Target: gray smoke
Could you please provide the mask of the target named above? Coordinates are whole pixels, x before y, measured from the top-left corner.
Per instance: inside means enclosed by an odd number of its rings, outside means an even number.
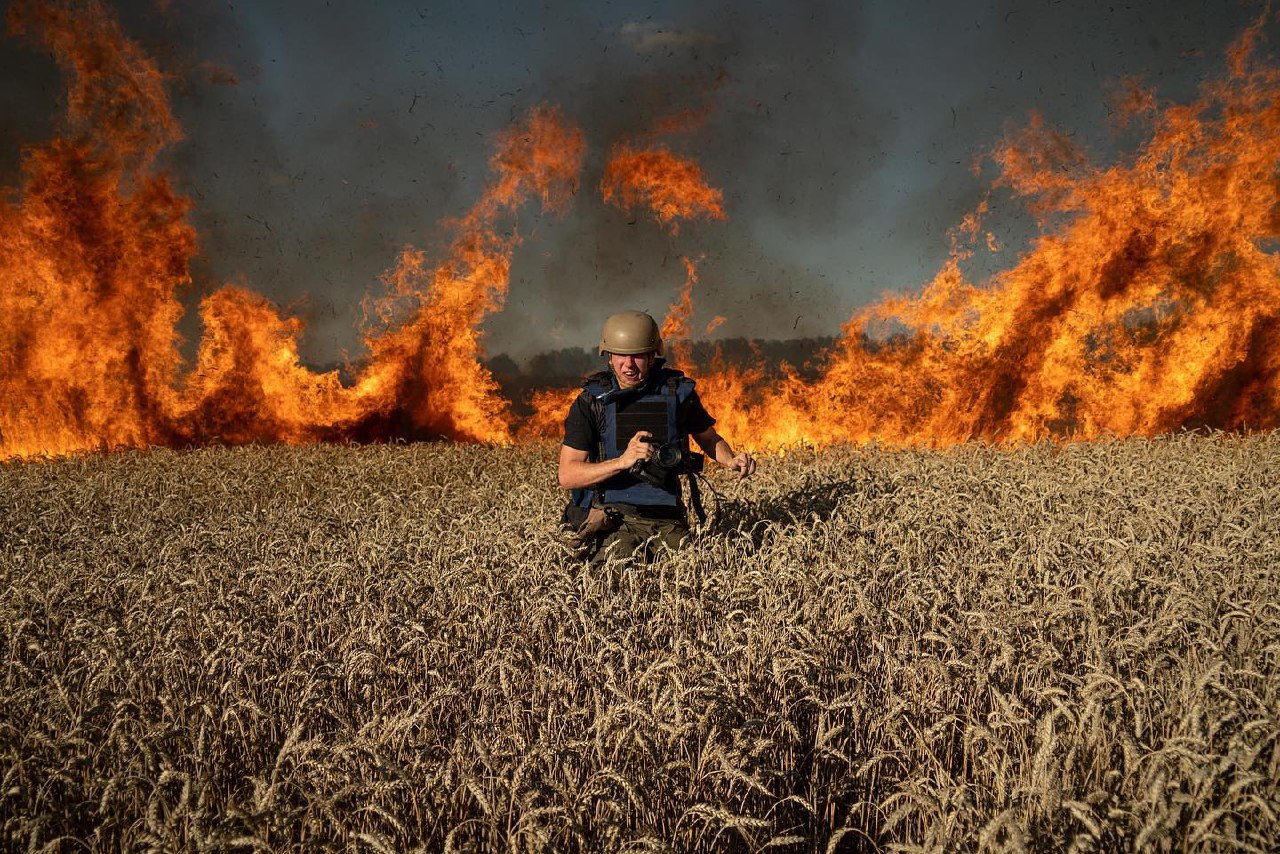
[[[1108,129],[1106,87],[1124,75],[1141,75],[1166,99],[1187,100],[1205,78],[1221,73],[1223,49],[1259,11],[1259,3],[1162,2],[1042,4],[1002,2],[627,4],[620,8],[585,2],[536,8],[501,3],[370,3],[287,0],[250,5],[201,2],[168,6],[133,0],[117,6],[124,28],[177,76],[173,105],[188,134],[165,164],[196,204],[192,217],[203,239],[190,301],[226,282],[244,283],[308,319],[303,355],[317,364],[360,353],[358,304],[407,243],[440,253],[450,237],[444,218],[463,214],[485,186],[493,136],[536,103],[553,102],[584,129],[590,149],[580,192],[563,220],[528,207],[513,224],[524,240],[515,258],[508,308],[488,321],[488,349],[522,358],[543,350],[592,344],[603,314],[632,305],[661,314],[685,278],[680,256],[701,257],[695,325],[725,314],[719,336],[779,338],[833,334],[852,312],[885,290],[920,287],[948,255],[947,231],[980,200],[992,175],[974,176],[971,164],[1035,108],[1104,160],[1125,143]],[[602,203],[597,184],[612,145],[648,133],[659,119],[685,109],[707,111],[704,125],[659,141],[697,160],[726,197],[727,222],[685,223],[673,237],[640,210],[629,214]],[[4,184],[15,183],[19,148],[53,132],[61,85],[47,55],[11,37],[0,44],[0,167]],[[1010,247],[998,257],[975,260],[975,273],[1010,265],[1035,228],[1017,206],[998,195],[990,223]],[[193,309],[183,327],[189,338],[199,335]]]

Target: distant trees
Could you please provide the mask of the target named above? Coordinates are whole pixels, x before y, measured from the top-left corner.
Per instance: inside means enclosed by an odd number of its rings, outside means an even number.
[[[527,415],[529,395],[537,388],[577,386],[588,375],[604,367],[603,359],[591,348],[567,347],[542,352],[530,357],[522,366],[506,353],[496,354],[485,363],[517,413]],[[809,378],[817,375],[824,354],[835,342],[836,338],[827,336],[783,340],[735,338],[691,343],[692,356],[688,363],[672,364],[695,375],[718,358],[731,367],[764,366],[766,373],[776,371],[784,361]]]

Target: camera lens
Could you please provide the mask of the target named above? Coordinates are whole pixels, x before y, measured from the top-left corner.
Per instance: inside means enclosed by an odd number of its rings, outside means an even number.
[[[682,450],[679,445],[673,443],[669,443],[660,447],[656,456],[658,464],[666,468],[672,468],[678,466],[681,462],[683,457]]]

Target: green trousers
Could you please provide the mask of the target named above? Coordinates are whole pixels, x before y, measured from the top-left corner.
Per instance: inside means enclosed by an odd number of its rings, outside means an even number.
[[[598,566],[610,559],[629,558],[641,563],[649,563],[665,550],[677,550],[686,543],[691,533],[686,523],[680,520],[668,519],[649,519],[636,516],[624,515],[619,526],[603,537],[599,547],[591,560],[592,566]]]

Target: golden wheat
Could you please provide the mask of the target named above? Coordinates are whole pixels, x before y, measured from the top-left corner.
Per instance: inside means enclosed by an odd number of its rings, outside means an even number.
[[[550,446],[499,448],[450,445],[162,450],[0,466],[0,667],[0,838],[9,850],[290,850],[741,851],[1271,849],[1280,830],[1280,434],[925,451],[840,449],[767,459],[754,481],[722,482],[715,520],[692,547],[641,569],[590,570],[571,560],[550,533],[561,507]]]

